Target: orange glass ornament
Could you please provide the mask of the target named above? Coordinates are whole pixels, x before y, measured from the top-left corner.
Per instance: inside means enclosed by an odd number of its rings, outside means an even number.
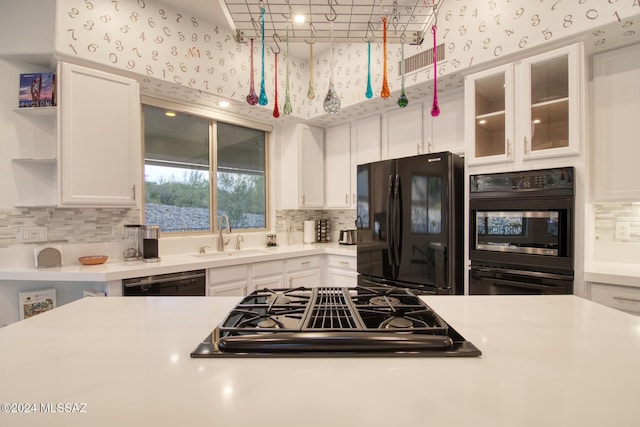
[[[381,97],[385,99],[390,97],[390,91],[388,83],[387,70],[387,22],[386,17],[382,17],[383,27],[383,56],[384,54],[383,61],[383,80],[382,84]]]

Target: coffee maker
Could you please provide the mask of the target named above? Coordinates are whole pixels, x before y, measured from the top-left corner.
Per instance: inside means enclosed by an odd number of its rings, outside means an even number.
[[[160,228],[158,225],[145,225],[142,229],[142,258],[144,262],[159,262],[160,260],[158,247],[158,243]]]
[[[123,254],[125,261],[141,260],[145,262],[156,262],[160,261],[158,246],[160,227],[156,225],[130,224],[125,226],[127,237],[128,246],[125,250]]]

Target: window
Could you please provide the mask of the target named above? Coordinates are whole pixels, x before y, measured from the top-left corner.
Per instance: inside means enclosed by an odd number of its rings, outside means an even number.
[[[263,229],[267,228],[266,189],[266,148],[267,132],[240,124],[217,121],[203,114],[179,111],[178,107],[171,109],[163,102],[163,106],[143,105],[144,121],[145,224],[158,224],[163,233],[199,233],[216,231],[219,217],[223,214],[228,215],[232,229]]]

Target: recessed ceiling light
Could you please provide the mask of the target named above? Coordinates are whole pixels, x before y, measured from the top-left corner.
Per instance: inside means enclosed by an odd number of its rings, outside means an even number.
[[[300,14],[294,16],[294,22],[298,24],[301,24],[305,22],[306,21],[306,17],[304,15]]]
[[[219,101],[218,104],[220,107],[225,108],[229,107],[230,105],[231,104],[227,101]]]
[[[165,115],[169,117],[175,117],[176,115],[176,113],[171,111],[167,111],[166,113],[165,111]]]

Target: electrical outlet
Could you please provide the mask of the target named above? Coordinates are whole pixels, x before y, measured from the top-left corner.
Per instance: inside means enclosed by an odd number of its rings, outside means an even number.
[[[615,239],[617,240],[626,241],[630,239],[630,223],[628,222],[616,222],[615,227]]]
[[[47,242],[47,227],[20,227],[20,237],[22,241],[35,242]]]

